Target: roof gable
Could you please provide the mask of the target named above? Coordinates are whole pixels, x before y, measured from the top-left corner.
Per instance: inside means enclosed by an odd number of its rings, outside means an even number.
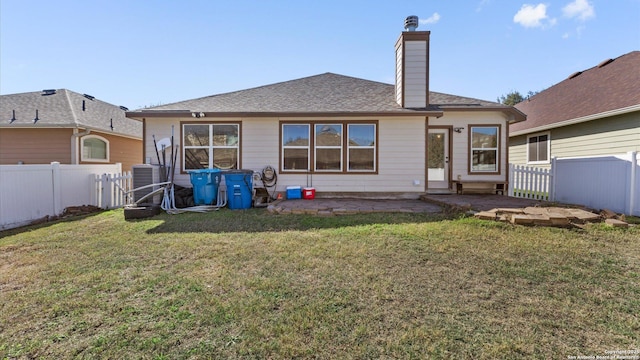
[[[584,71],[574,73],[566,79],[514,106],[527,115],[527,121],[511,125],[510,130],[512,134],[516,132],[526,132],[529,128],[533,131],[566,121],[614,111],[640,105],[640,51],[634,51],[616,58],[603,61],[598,65]]]
[[[125,109],[99,100],[89,95],[81,94],[65,89],[47,91],[0,95],[0,127],[8,128],[15,127],[77,127],[103,131],[116,134],[130,136],[138,138],[142,137],[142,125],[139,121],[125,117]],[[34,122],[36,115],[36,109],[38,120]],[[15,112],[15,121],[11,120]]]

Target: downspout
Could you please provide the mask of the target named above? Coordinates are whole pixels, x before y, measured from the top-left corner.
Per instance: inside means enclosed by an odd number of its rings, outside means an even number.
[[[71,164],[79,164],[79,158],[80,160],[79,152],[78,139],[83,136],[89,135],[91,132],[91,130],[87,130],[83,132],[78,132],[78,128],[74,128],[73,133],[71,137]]]

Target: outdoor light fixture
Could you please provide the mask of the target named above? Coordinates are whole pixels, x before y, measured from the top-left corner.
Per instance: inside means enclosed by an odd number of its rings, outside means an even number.
[[[461,133],[464,128],[462,127],[456,127],[452,129],[457,133]]]
[[[192,113],[192,117],[197,118],[205,117],[207,115],[203,112],[198,112],[200,113],[194,112]]]

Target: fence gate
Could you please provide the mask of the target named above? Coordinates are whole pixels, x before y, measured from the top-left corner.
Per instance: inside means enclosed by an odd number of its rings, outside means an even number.
[[[541,200],[554,200],[552,174],[551,170],[520,165],[509,164],[509,178],[510,183],[508,195],[514,197]]]
[[[104,174],[96,176],[96,190],[95,197],[97,206],[103,209],[109,209],[118,208],[133,203],[132,195],[128,191],[132,189],[132,176],[131,172],[126,172],[121,174]]]

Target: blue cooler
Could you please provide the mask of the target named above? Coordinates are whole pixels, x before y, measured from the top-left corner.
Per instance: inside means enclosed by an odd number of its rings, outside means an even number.
[[[222,172],[226,180],[228,199],[227,206],[231,209],[247,209],[252,207],[253,187],[252,183],[253,175],[253,170],[230,170]]]
[[[189,171],[190,176],[193,187],[193,191],[194,203],[197,205],[210,205],[215,204],[221,172],[219,169],[200,169],[198,170],[193,170]]]

